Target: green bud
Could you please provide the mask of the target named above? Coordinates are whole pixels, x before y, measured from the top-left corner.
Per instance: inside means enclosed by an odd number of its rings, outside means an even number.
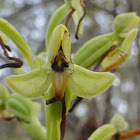
[[[23,125],[24,131],[25,129],[27,133],[32,137],[37,140],[46,140],[46,132],[45,128],[41,125],[39,121],[37,121],[33,123],[28,123],[22,122],[22,127]]]
[[[81,66],[85,68],[89,68],[102,58],[105,53],[110,49],[116,39],[116,37],[114,33],[110,33],[110,34],[103,35],[92,39],[85,43],[76,53],[73,59],[73,63],[74,63]]]
[[[34,122],[35,119],[37,114],[39,111],[39,109],[36,110],[37,107],[36,106],[33,102],[20,96],[16,94],[14,94],[10,96],[7,102],[6,108],[8,111],[9,112],[22,120],[29,123],[30,122]]]
[[[90,136],[88,140],[110,140],[112,136],[116,134],[117,132],[117,130],[114,125],[110,124],[105,124],[107,125],[104,125],[99,128],[93,132],[91,136]]]
[[[138,16],[136,16],[136,13],[126,13],[124,14],[118,15],[115,19],[113,23],[113,31],[120,34],[121,33],[127,33],[133,29],[138,27],[139,22],[140,20]]]
[[[116,67],[120,65],[125,62],[128,58],[131,52],[132,44],[132,43],[136,37],[137,35],[138,30],[137,29],[133,29],[133,30],[129,32],[129,33],[125,35],[126,37],[122,42],[122,38],[121,41],[122,43],[115,48],[114,50],[109,53],[107,57],[106,56],[102,63],[102,66],[107,68],[107,67],[111,66],[111,69]]]
[[[114,115],[110,122],[112,124],[120,131],[126,130],[128,128],[128,124],[122,116],[118,114]]]

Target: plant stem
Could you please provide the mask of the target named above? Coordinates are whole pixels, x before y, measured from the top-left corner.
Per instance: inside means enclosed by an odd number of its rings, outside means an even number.
[[[63,97],[62,101],[61,99],[62,107],[62,120],[60,126],[61,137],[60,140],[64,140],[65,131],[66,127],[66,108],[65,97]]]

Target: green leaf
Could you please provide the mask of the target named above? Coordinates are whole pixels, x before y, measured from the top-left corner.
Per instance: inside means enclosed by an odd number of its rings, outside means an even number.
[[[104,67],[107,67],[111,65],[112,65],[112,68],[114,68],[120,65],[125,62],[128,58],[130,54],[132,45],[132,43],[136,37],[137,35],[138,30],[137,29],[133,29],[133,30],[129,32],[126,36],[126,37],[120,46],[119,46],[108,54],[107,58],[106,56],[102,63],[103,68]]]
[[[113,23],[113,31],[120,34],[121,33],[126,33],[132,30],[133,29],[137,28],[140,21],[140,19],[137,15],[136,17],[136,13],[123,13],[125,14],[121,14],[116,17]]]
[[[116,134],[117,132],[117,130],[114,125],[110,124],[105,124],[107,125],[104,125],[93,132],[92,135],[87,139],[90,140],[110,140],[112,136]]]
[[[10,89],[14,92],[26,97],[32,98],[41,97],[41,95],[46,93],[49,88],[51,84],[50,75],[48,69],[47,70],[46,66],[44,66],[39,69],[34,70],[26,74],[14,76],[7,77],[5,80]]]
[[[46,43],[45,41],[46,47],[47,51],[50,47],[50,45],[52,34],[52,33],[55,27],[62,22],[63,18],[64,19],[71,9],[71,6],[69,4],[65,4],[63,5],[58,9],[57,9],[51,18],[49,22],[47,27],[46,40],[45,39]]]
[[[70,77],[68,81],[68,86],[72,93],[77,95],[78,96],[86,98],[96,96],[102,93],[109,88],[112,84],[116,76],[110,73],[97,72],[93,72],[79,66],[75,65],[74,66],[74,71]]]
[[[13,41],[20,51],[25,58],[28,62],[31,69],[34,69],[34,65],[35,65],[31,52],[31,51],[27,43],[26,42],[16,29],[9,23],[5,20],[1,18],[0,19],[0,31],[1,31],[8,37]]]
[[[73,63],[74,63],[81,66],[85,68],[89,68],[102,58],[105,53],[110,49],[114,42],[117,38],[115,34],[114,33],[110,33],[110,34],[103,35],[92,39],[85,43],[76,53],[73,59]]]

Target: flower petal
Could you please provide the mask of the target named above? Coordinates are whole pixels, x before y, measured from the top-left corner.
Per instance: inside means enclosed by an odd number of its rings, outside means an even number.
[[[54,30],[52,35],[51,46],[48,51],[47,58],[48,56],[48,64],[51,64],[51,60],[54,59],[57,54],[59,49],[60,49],[60,47],[63,37],[65,30],[67,31],[67,29],[64,25],[60,24],[62,25],[57,26]]]
[[[52,33],[55,27],[62,22],[63,18],[64,19],[71,9],[71,6],[69,4],[65,4],[63,5],[55,11],[48,24],[47,29],[46,37],[45,42],[47,50],[47,52],[50,47],[50,45],[52,34]]]
[[[97,95],[102,93],[110,87],[116,76],[110,73],[97,72],[93,72],[79,66],[75,65],[74,66],[74,71],[70,77],[68,81],[68,84],[70,91],[78,96],[83,97],[88,97],[97,96]]]
[[[49,88],[51,84],[50,75],[48,72],[48,70],[45,66],[38,69],[34,70],[26,74],[14,76],[11,76],[5,79],[6,82],[10,89],[16,93],[21,94],[22,96],[34,98],[39,97],[43,94],[45,94]]]
[[[83,6],[82,8],[81,0],[72,0],[71,5],[72,3],[72,6],[75,10],[74,14],[72,15],[73,17],[74,23],[76,27],[76,29],[79,23],[79,19],[80,20],[84,13]],[[80,22],[80,27],[78,31],[78,34],[82,34],[83,32],[83,19],[81,23]]]

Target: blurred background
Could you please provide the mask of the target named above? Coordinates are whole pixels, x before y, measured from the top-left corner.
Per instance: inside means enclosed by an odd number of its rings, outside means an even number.
[[[129,130],[136,129],[140,129],[140,32],[137,38],[133,45],[131,55],[127,61],[122,65],[118,67],[112,71],[117,77],[112,86],[106,92],[99,96],[95,98],[89,99],[84,99],[77,107],[73,112],[68,114],[67,119],[67,129],[66,133],[65,140],[86,140],[95,129],[109,121],[116,112],[123,115],[129,123]],[[50,18],[56,9],[64,3],[63,0],[0,0],[0,16],[9,21],[23,36],[30,46],[34,56],[43,51],[45,51],[45,37],[46,27]],[[72,45],[72,55],[88,40],[96,36],[104,34],[112,31],[111,25],[115,16],[121,13],[130,12],[136,12],[140,17],[140,0],[85,0],[86,10],[86,15],[84,19],[84,34],[80,36],[79,40],[75,40],[74,25],[71,18],[68,28],[71,35]],[[0,119],[0,140],[33,140],[22,128],[16,119],[9,121],[5,121]],[[25,62],[23,68],[28,71],[29,69],[24,59],[12,42],[9,41],[8,44],[12,47],[12,52],[16,57],[20,58]],[[4,79],[5,77],[14,73],[12,69],[8,68],[6,69],[0,70],[0,82],[4,84]],[[0,49],[0,65],[1,65],[9,61],[5,57],[1,48]],[[45,124],[44,115],[44,111],[42,107],[42,112],[40,113],[39,118],[43,124]],[[134,139],[135,140],[139,140],[140,136]],[[42,102],[39,99],[38,102]]]

